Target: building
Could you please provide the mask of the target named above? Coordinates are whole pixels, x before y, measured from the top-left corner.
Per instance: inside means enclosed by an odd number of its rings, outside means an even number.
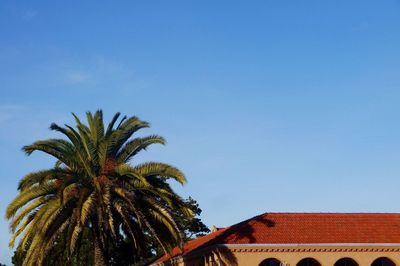
[[[226,228],[215,229],[210,234],[188,242],[183,249],[176,248],[150,265],[157,266],[173,265],[182,266],[236,265],[251,266],[366,266],[400,266],[400,214],[394,213],[265,213]]]

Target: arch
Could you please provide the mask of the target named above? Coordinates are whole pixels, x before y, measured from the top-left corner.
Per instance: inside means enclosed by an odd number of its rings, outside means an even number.
[[[258,265],[261,266],[279,266],[281,265],[281,261],[277,260],[279,259],[273,258],[269,258],[264,260]]]
[[[321,264],[316,260],[312,258],[305,258],[301,260],[297,263],[297,265],[295,266],[321,266]]]
[[[390,259],[386,257],[382,257],[378,258],[372,262],[371,266],[396,266],[396,264]]]
[[[350,258],[342,258],[338,260],[334,265],[335,266],[358,266],[358,263],[354,260]]]

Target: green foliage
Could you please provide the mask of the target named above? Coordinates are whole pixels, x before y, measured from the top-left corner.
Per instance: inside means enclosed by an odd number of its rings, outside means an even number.
[[[125,117],[119,119],[120,113],[116,114],[108,126],[104,127],[102,110],[94,114],[87,112],[87,124],[82,123],[78,117],[73,114],[76,124],[75,128],[67,125],[63,128],[53,123],[50,128],[64,135],[64,139],[50,139],[37,141],[22,148],[29,155],[38,150],[56,159],[56,165],[52,168],[27,174],[19,183],[19,194],[9,205],[6,212],[6,218],[10,220],[10,227],[13,235],[10,244],[11,248],[18,241],[14,263],[18,264],[23,256],[22,265],[41,265],[45,263],[60,265],[82,265],[93,260],[95,265],[116,265],[119,255],[114,250],[124,251],[137,261],[149,257],[149,253],[159,248],[166,252],[176,245],[182,246],[185,239],[183,223],[189,224],[196,211],[173,191],[168,182],[172,179],[182,184],[186,182],[185,176],[179,169],[167,164],[156,162],[150,162],[134,166],[128,164],[135,155],[152,144],[164,144],[165,140],[157,135],[141,138],[130,138],[140,129],[149,127],[148,123],[136,117]]]
[[[185,241],[187,241],[204,235],[210,232],[209,228],[203,223],[199,217],[202,211],[200,208],[198,203],[191,197],[184,201],[188,208],[190,208],[194,214],[191,218],[181,213],[177,209],[175,212],[175,216],[177,217],[178,223],[185,232]]]
[[[93,245],[91,241],[90,230],[84,230],[82,236],[79,247],[78,252],[73,255],[75,256],[69,256],[66,247],[66,237],[61,235],[57,239],[53,244],[53,248],[51,250],[46,256],[43,261],[43,265],[54,266],[52,265],[63,266],[82,266],[93,265],[94,260],[93,255]],[[22,251],[16,250],[13,255],[12,260],[13,265],[18,266],[22,266],[24,259],[26,255],[26,250]]]
[[[89,230],[84,230],[80,246],[79,253],[69,259],[68,254],[65,248],[65,237],[56,241],[52,250],[45,258],[43,265],[48,266],[58,265],[63,266],[80,266],[93,265],[94,261],[93,252],[90,251],[93,249],[92,241],[92,237]],[[111,256],[110,261],[110,265],[126,266],[131,265],[145,265],[157,258],[163,255],[163,250],[157,243],[157,241],[149,235],[146,241],[147,241],[148,252],[139,257],[133,256],[130,246],[129,239],[125,239],[117,243],[111,243],[110,248],[110,252]],[[184,201],[188,208],[190,208],[195,215],[192,217],[188,217],[183,214],[176,211],[174,213],[176,221],[179,226],[185,234],[185,239],[186,241],[203,235],[211,231],[206,227],[199,217],[202,211],[197,202],[192,198],[190,197]],[[24,252],[15,251],[12,261],[15,266],[21,266],[25,255]]]

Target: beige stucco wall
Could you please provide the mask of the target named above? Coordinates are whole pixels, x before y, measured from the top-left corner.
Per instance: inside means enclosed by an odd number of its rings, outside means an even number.
[[[177,259],[172,263],[160,264],[161,265],[194,266],[214,266],[218,265],[225,266],[258,266],[264,260],[268,258],[275,258],[281,261],[283,266],[295,266],[301,260],[305,258],[313,258],[319,262],[322,266],[333,266],[336,261],[342,258],[349,257],[356,261],[359,266],[370,266],[373,261],[380,257],[386,257],[392,260],[396,265],[400,266],[400,245],[396,246],[378,246],[380,245],[356,246],[352,245],[348,246],[328,246],[330,245],[322,246],[321,245],[315,246],[296,246],[290,247],[286,246],[278,247],[263,247],[258,245],[254,247],[248,246],[222,246],[209,250],[205,250],[197,253],[190,256]]]
[[[256,266],[260,264],[264,259],[271,258],[275,258],[279,260],[286,266],[295,266],[301,260],[305,258],[313,258],[319,262],[323,266],[333,266],[339,259],[347,257],[351,258],[355,261],[361,266],[370,266],[374,260],[380,257],[386,257],[392,260],[396,265],[400,265],[400,252],[364,252],[358,251],[348,252],[326,252],[322,251],[320,252],[270,252],[266,253],[262,252],[244,252],[234,253],[237,259],[238,265],[249,266]]]

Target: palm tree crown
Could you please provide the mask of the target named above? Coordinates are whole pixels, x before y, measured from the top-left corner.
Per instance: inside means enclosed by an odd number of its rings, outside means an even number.
[[[133,254],[139,254],[144,247],[143,242],[150,235],[167,251],[174,246],[182,244],[182,232],[174,219],[173,212],[177,210],[189,216],[193,215],[183,201],[172,189],[167,180],[171,178],[183,185],[186,181],[184,174],[172,165],[156,162],[149,162],[133,166],[128,163],[138,153],[154,143],[164,144],[165,140],[160,136],[155,135],[132,138],[133,134],[143,128],[149,127],[148,123],[135,117],[119,119],[120,113],[116,114],[105,129],[102,111],[98,111],[94,114],[87,112],[87,125],[81,122],[79,118],[73,114],[76,122],[76,128],[66,125],[62,127],[53,123],[49,128],[63,134],[66,139],[50,139],[38,141],[22,148],[29,155],[35,151],[41,151],[55,158],[57,162],[53,168],[30,173],[21,179],[18,186],[19,194],[7,207],[6,218],[11,220],[10,227],[13,234],[10,244],[11,248],[19,238],[17,249],[26,251],[24,265],[42,265],[45,254],[49,251],[60,236],[65,237],[71,257],[79,247],[79,240],[84,230],[89,230],[93,239],[95,265],[108,265],[107,251],[110,241],[118,241],[123,238],[128,238],[132,245]]]

